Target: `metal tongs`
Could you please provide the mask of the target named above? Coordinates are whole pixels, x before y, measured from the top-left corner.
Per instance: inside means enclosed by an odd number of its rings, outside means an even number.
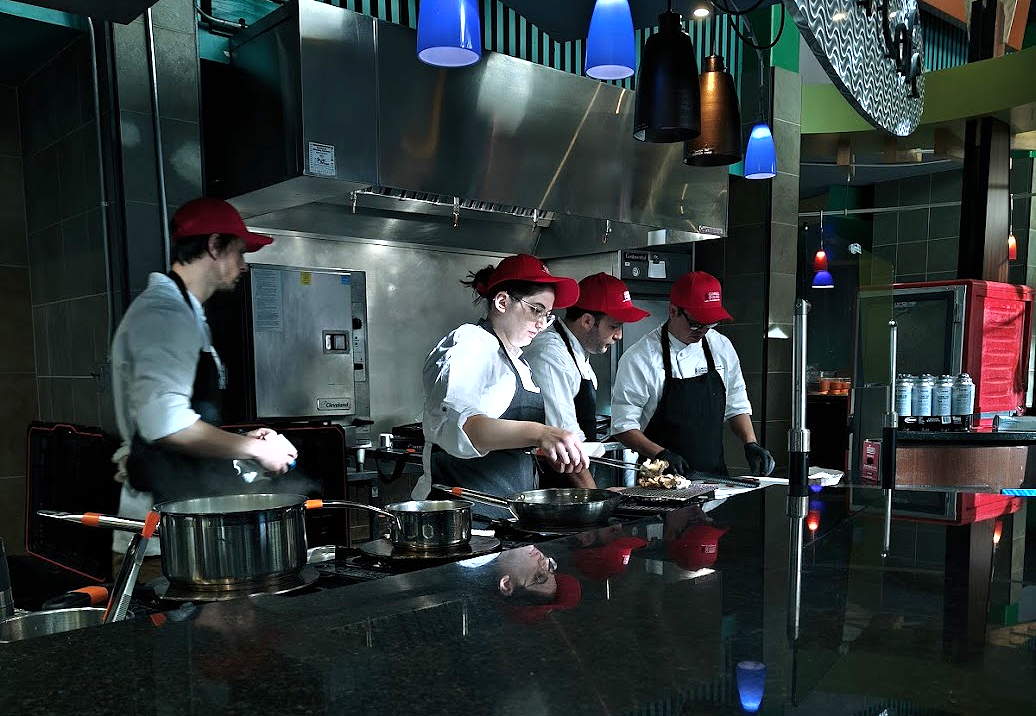
[[[760,480],[753,478],[736,478],[695,471],[683,477],[694,482],[702,482],[718,484],[733,487],[740,487],[752,488],[760,486]],[[628,469],[638,473],[643,465],[633,462],[627,462],[615,459],[599,457],[588,456],[589,462],[619,469]],[[535,449],[529,449],[527,453],[536,457],[545,457]]]

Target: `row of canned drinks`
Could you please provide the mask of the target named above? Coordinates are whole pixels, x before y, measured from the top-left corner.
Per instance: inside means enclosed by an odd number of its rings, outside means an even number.
[[[974,414],[975,386],[973,380],[966,372],[957,376],[943,375],[939,377],[929,374],[917,376],[902,374],[898,376],[895,386],[895,401],[896,411],[899,416],[961,416]]]

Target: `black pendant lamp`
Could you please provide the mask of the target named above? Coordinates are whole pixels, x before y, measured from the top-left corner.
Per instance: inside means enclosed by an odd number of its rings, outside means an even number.
[[[742,159],[741,125],[738,101],[733,79],[726,67],[722,55],[714,54],[705,59],[700,77],[701,133],[697,138],[687,142],[684,151],[684,163],[694,166],[712,167],[735,164]]]
[[[698,70],[693,44],[688,34],[683,31],[679,14],[672,11],[670,0],[669,9],[659,16],[659,32],[651,36],[644,45],[637,83],[634,123],[634,136],[637,140],[658,143],[668,143],[691,140],[699,136],[701,125]]]

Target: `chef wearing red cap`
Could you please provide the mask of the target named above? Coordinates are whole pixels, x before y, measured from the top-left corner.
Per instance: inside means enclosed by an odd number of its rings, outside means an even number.
[[[680,277],[671,290],[668,320],[624,352],[620,359],[612,396],[612,430],[618,440],[644,457],[666,459],[672,471],[688,476],[693,471],[727,475],[723,446],[723,425],[728,422],[735,435],[744,443],[744,450],[752,475],[769,475],[775,466],[771,454],[757,442],[751,420],[751,412],[739,359],[729,339],[711,329],[721,322],[732,320],[722,304],[722,288],[717,278],[699,270]]]
[[[604,355],[616,341],[621,340],[623,324],[641,320],[650,314],[633,305],[626,285],[619,279],[605,273],[597,273],[579,281],[579,300],[567,310],[564,320],[555,322],[551,329],[545,330],[536,337],[525,353],[537,385],[541,388],[544,399],[547,423],[577,433],[585,440],[597,441],[597,377],[589,361],[589,355]],[[596,487],[595,480],[587,470],[568,477],[569,482],[581,487]]]
[[[117,478],[124,483],[120,503],[120,515],[142,518],[157,501],[239,492],[241,482],[232,460],[251,459],[273,474],[285,473],[298,455],[288,440],[266,429],[244,436],[219,429],[221,393],[225,385],[224,369],[214,348],[202,304],[217,291],[233,290],[247,266],[243,255],[273,242],[270,237],[248,232],[238,212],[228,202],[203,197],[187,203],[176,212],[171,223],[171,272],[150,274],[147,288],[131,303],[114,336],[112,347],[114,409],[123,444],[113,459],[120,466]],[[115,550],[125,552],[125,540],[116,539]]]
[[[443,338],[426,359],[423,374],[425,393],[423,428],[426,442],[424,477],[415,489],[414,497],[424,498],[432,481],[503,495],[537,488],[538,481],[534,461],[527,448],[539,448],[559,472],[580,472],[588,465],[581,438],[571,431],[545,424],[544,400],[521,351],[554,322],[554,310],[574,305],[580,292],[574,279],[553,276],[538,258],[523,254],[504,259],[497,267],[487,266],[463,280],[485,304],[486,316],[476,324],[464,324]],[[508,511],[477,505],[476,511],[487,516],[507,516]]]

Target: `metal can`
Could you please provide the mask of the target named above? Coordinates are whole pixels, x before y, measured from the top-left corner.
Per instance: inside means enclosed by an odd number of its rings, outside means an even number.
[[[951,408],[953,387],[955,383],[955,378],[951,375],[943,375],[938,378],[934,388],[932,400],[932,415],[937,416],[948,416],[952,415]]]
[[[956,379],[952,389],[951,410],[951,415],[973,415],[975,407],[975,386],[970,376],[966,373],[962,373]]]
[[[900,374],[895,383],[895,411],[900,416],[908,416],[912,415],[912,397],[915,377],[907,374]]]
[[[930,416],[932,413],[932,395],[935,382],[934,376],[927,374],[923,374],[917,378],[913,387],[912,402],[912,416]]]

